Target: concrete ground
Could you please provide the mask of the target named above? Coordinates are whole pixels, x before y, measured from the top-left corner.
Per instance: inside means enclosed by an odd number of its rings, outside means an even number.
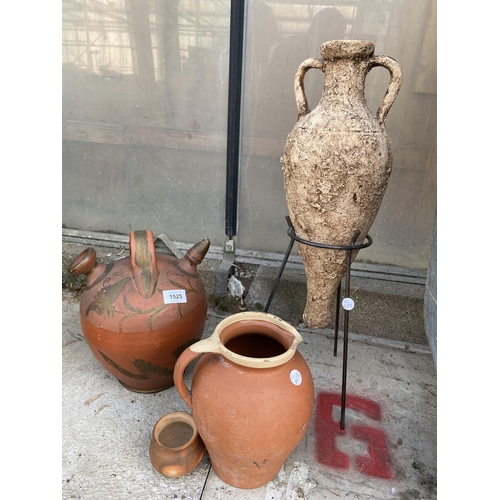
[[[63,289],[62,302],[62,486],[62,499],[101,500],[134,498],[144,500],[169,499],[253,499],[257,500],[382,499],[431,500],[437,498],[436,371],[430,349],[424,345],[350,332],[348,353],[346,431],[339,429],[342,365],[342,339],[337,357],[333,357],[333,333],[332,329],[312,330],[296,326],[305,339],[298,347],[312,371],[315,387],[315,409],[306,435],[289,457],[278,475],[266,485],[253,490],[236,489],[222,482],[210,467],[210,460],[207,453],[196,469],[180,478],[167,478],[158,473],[150,463],[148,449],[154,424],[162,415],[175,411],[190,411],[174,387],[156,394],[140,394],[129,391],[102,368],[89,349],[81,332],[78,313],[79,303],[74,293]],[[224,314],[211,308],[208,314],[204,336],[209,336]],[[191,373],[188,368],[187,383]]]

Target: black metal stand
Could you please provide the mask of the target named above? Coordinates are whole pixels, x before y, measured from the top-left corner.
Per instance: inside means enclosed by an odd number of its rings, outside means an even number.
[[[374,240],[368,235],[366,235],[367,243],[356,244],[356,241],[360,234],[360,230],[356,231],[349,245],[345,246],[333,245],[327,245],[305,240],[297,236],[289,216],[286,216],[286,220],[289,227],[287,233],[290,238],[290,242],[279,271],[272,290],[263,312],[268,312],[270,306],[280,281],[282,275],[295,241],[308,245],[321,248],[347,252],[347,264],[345,278],[345,297],[343,301],[344,315],[344,327],[342,377],[342,388],[340,428],[343,430],[345,426],[346,388],[347,368],[348,336],[349,312],[354,307],[354,303],[350,297],[350,274],[352,259],[352,252],[370,246]],[[340,311],[340,305],[341,283],[339,283],[336,294],[335,338],[334,339],[334,356],[337,356],[338,335]]]

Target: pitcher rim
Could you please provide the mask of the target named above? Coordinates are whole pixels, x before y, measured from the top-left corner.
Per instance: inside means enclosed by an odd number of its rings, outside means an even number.
[[[284,364],[294,356],[297,349],[297,345],[303,341],[301,334],[291,325],[277,316],[265,312],[248,311],[237,313],[222,320],[216,327],[211,337],[216,342],[218,352],[231,361],[244,366],[261,369],[275,367]],[[252,319],[269,322],[290,333],[295,337],[290,347],[284,353],[277,356],[261,358],[255,358],[241,355],[234,352],[225,347],[220,338],[220,334],[224,328],[236,322],[244,320],[250,320]]]

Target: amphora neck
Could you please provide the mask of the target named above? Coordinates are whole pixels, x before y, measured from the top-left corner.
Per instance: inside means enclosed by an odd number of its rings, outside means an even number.
[[[366,60],[352,59],[354,60],[344,59],[335,59],[337,60],[327,61],[325,68],[325,81],[322,96],[322,100],[353,104],[365,102],[365,81],[368,70],[368,64]]]
[[[366,76],[370,68],[370,58],[374,52],[374,45],[372,42],[355,40],[335,40],[323,43],[320,48],[320,53],[326,62],[325,67],[325,83],[322,98],[327,101],[332,100],[337,102],[354,103],[358,101],[365,102],[364,89]]]

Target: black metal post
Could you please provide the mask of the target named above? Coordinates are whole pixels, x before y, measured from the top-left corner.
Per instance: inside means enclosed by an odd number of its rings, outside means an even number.
[[[343,350],[342,379],[341,411],[340,429],[344,430],[345,426],[346,391],[348,351],[348,332],[349,312],[349,308],[344,308],[344,327]],[[347,251],[347,263],[345,283],[345,297],[350,299],[350,272],[352,256],[352,249]],[[352,240],[350,246],[354,246],[357,239],[361,231],[357,231]]]
[[[242,79],[244,34],[245,0],[231,0],[230,25],[229,70],[227,139],[226,184],[225,234],[231,238],[237,234],[237,213],[239,169],[240,136]]]
[[[263,312],[268,312],[270,306],[273,299],[275,293],[277,289],[283,272],[291,251],[294,244],[294,239],[290,238],[289,246],[288,247],[283,261],[282,262],[279,272],[276,279],[272,290],[265,307]]]
[[[368,247],[372,244],[373,240],[368,234],[366,235],[367,243],[355,244],[360,234],[359,230],[356,232],[348,246],[333,245],[329,245],[305,240],[297,236],[289,216],[286,216],[286,220],[289,227],[287,233],[291,240],[284,258],[274,285],[264,311],[267,312],[272,301],[291,251],[294,240],[304,244],[321,248],[334,250],[347,251],[347,259],[345,289],[345,298],[349,298],[350,290],[350,277],[352,258],[352,251]],[[345,428],[346,386],[347,374],[348,346],[349,307],[344,307],[344,328],[343,351],[342,378],[341,413],[341,417],[340,426],[342,430]],[[340,303],[341,283],[339,283],[337,290],[335,330],[334,355],[337,356],[338,331],[340,308]]]
[[[337,289],[336,296],[336,308],[335,327],[334,348],[334,354],[335,358],[337,356],[338,336],[339,326],[340,304],[341,286],[341,282],[340,282]]]

